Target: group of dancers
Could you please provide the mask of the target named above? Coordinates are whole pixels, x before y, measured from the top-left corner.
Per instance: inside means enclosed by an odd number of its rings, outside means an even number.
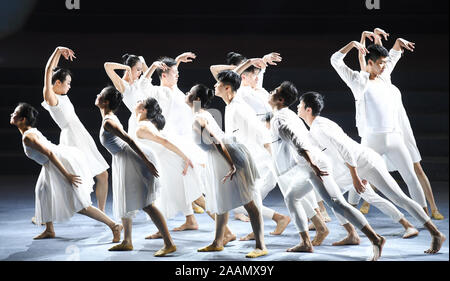
[[[122,63],[105,62],[104,68],[113,85],[105,87],[94,99],[103,119],[99,135],[101,144],[112,154],[111,168],[114,217],[120,224],[104,213],[108,189],[108,164],[99,152],[93,139],[80,121],[67,94],[70,89],[72,76],[70,70],[58,68],[60,57],[73,61],[75,53],[67,47],[57,47],[48,61],[45,71],[42,105],[61,129],[60,143],[56,145],[47,140],[35,126],[38,110],[26,103],[18,103],[9,121],[21,131],[25,155],[43,166],[35,187],[35,215],[32,221],[38,225],[45,224],[45,230],[33,239],[54,238],[55,234],[53,222],[67,221],[77,212],[108,225],[113,235],[111,251],[132,251],[132,220],[140,209],[146,212],[159,230],[145,239],[163,238],[164,246],[153,255],[164,256],[177,250],[166,222],[181,212],[186,218],[185,223],[173,231],[199,229],[193,210],[204,209],[215,222],[215,237],[211,244],[197,250],[201,252],[222,251],[225,245],[237,237],[227,225],[230,210],[237,218],[251,223],[252,232],[240,240],[255,240],[255,249],[245,256],[252,258],[266,255],[268,251],[264,239],[264,218],[275,220],[277,226],[271,235],[281,235],[292,219],[299,233],[300,243],[286,251],[293,252],[313,252],[313,248],[322,244],[329,232],[326,222],[330,220],[323,203],[328,205],[349,235],[332,245],[357,245],[361,242],[355,227],[365,234],[373,246],[373,261],[379,260],[386,240],[373,229],[361,211],[355,208],[361,196],[367,202],[363,207],[368,211],[369,203],[405,228],[404,239],[416,236],[420,233],[395,206],[404,209],[429,231],[432,238],[431,246],[425,253],[438,253],[446,238],[433,223],[429,215],[426,199],[430,202],[432,218],[443,219],[435,204],[430,184],[420,165],[420,157],[406,112],[403,106],[399,89],[391,83],[390,75],[405,50],[414,51],[415,44],[399,37],[389,52],[382,44],[382,39],[388,40],[389,34],[378,28],[371,32],[363,32],[360,43],[354,40],[332,55],[330,64],[349,87],[355,98],[357,129],[362,140],[360,144],[352,139],[333,121],[320,115],[325,105],[321,93],[309,92],[300,95],[293,82],[285,81],[269,93],[263,87],[263,76],[268,65],[277,65],[282,59],[279,53],[270,53],[261,58],[250,59],[231,51],[227,56],[227,64],[210,66],[211,73],[217,81],[213,90],[201,84],[194,85],[185,95],[177,86],[180,64],[194,61],[196,55],[188,51],[175,58],[164,57],[148,66],[142,56],[124,54]],[[281,190],[289,215],[281,214],[263,205],[262,201],[277,184]],[[217,121],[217,111],[208,109],[215,95],[225,102],[225,132]],[[351,70],[344,62],[345,55],[353,48],[358,49],[361,71]],[[131,113],[126,132],[115,112],[123,102]],[[404,193],[389,172],[397,169],[408,187],[411,198]],[[98,208],[93,206],[90,198],[94,184]],[[153,85],[152,76],[156,72],[161,85]],[[311,242],[309,229],[316,229],[316,235]],[[298,101],[297,113],[288,108]],[[347,202],[343,195],[347,191],[350,195]],[[365,47],[367,38],[374,43]],[[375,192],[380,191],[387,199],[383,198]],[[120,244],[122,229],[125,236]]]

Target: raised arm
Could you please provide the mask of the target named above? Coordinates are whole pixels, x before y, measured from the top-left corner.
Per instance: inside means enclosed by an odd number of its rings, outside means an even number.
[[[386,61],[386,66],[384,72],[381,74],[385,77],[389,77],[390,80],[390,76],[394,69],[396,65],[402,56],[404,49],[414,52],[415,47],[415,43],[411,42],[408,41],[402,38],[398,38],[395,43],[393,47],[389,52],[389,58],[387,62]]]
[[[361,39],[360,44],[365,47],[366,47],[366,39],[368,38],[373,42],[375,39],[376,35],[372,32],[368,31],[364,31],[361,36]],[[364,71],[366,70],[366,65],[365,56],[366,55],[361,52],[358,52],[358,56],[360,67],[361,70]]]
[[[230,65],[213,65],[209,67],[212,74],[216,81],[217,81],[218,78],[217,77],[220,72],[226,70],[232,70],[237,67],[236,66]]]
[[[185,163],[185,166],[182,173],[185,176],[190,165],[193,169],[193,165],[190,159],[175,145],[167,139],[159,135],[155,134],[151,131],[145,126],[139,126],[139,127],[136,132],[136,136],[139,138],[146,139],[153,141],[162,145],[167,149],[175,153],[183,159]]]
[[[249,67],[252,65],[253,65],[259,68],[265,68],[267,65],[262,58],[251,58],[253,59],[248,59],[243,62],[233,70],[235,72],[240,75]]]
[[[51,78],[52,80],[53,69],[57,67],[61,55],[63,55],[65,59],[73,61],[73,58],[76,58],[72,50],[65,47],[57,47],[49,59],[46,65],[45,70],[44,78],[43,97],[46,102],[51,106],[55,106],[57,103],[57,99],[53,90]]]
[[[196,58],[196,54],[195,54],[191,52],[185,52],[176,57],[175,61],[177,62],[177,68],[181,62],[186,63],[191,62]]]
[[[143,76],[148,79],[152,79],[151,78],[155,70],[159,68],[163,70],[164,71],[166,71],[168,68],[166,64],[160,61],[154,61],[151,66],[144,72]]]
[[[121,128],[113,121],[111,120],[106,120],[104,125],[104,129],[112,133],[120,138],[126,142],[140,157],[144,162],[150,171],[155,177],[159,177],[158,171],[157,170],[153,163],[150,162],[147,157],[133,139]]]
[[[139,59],[142,63],[142,73],[145,73],[148,69],[148,67],[145,60],[143,56],[139,56]]]
[[[131,69],[129,66],[117,63],[110,62],[106,62],[104,65],[105,70],[108,76],[113,83],[113,84],[118,91],[123,94],[125,90],[125,87],[124,82],[120,76],[114,71],[117,70],[124,70],[129,72],[127,73],[131,73]]]
[[[376,35],[375,38],[374,44],[380,45],[383,46],[382,40],[383,38],[387,41],[390,34],[384,31],[383,29],[379,28],[375,28],[373,33]]]
[[[32,133],[25,135],[24,141],[25,145],[26,145],[34,149],[47,156],[51,162],[55,165],[62,174],[69,182],[71,184],[75,186],[77,188],[79,183],[80,185],[82,182],[79,176],[69,173],[65,168],[62,163],[56,156],[53,152],[44,146],[42,144],[36,136],[36,135]]]

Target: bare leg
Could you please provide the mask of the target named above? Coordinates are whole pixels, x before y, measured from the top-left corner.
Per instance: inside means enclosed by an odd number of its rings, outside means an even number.
[[[198,229],[198,225],[195,217],[192,213],[192,215],[188,215],[187,214],[185,223],[180,226],[173,229],[173,231],[177,231],[192,230],[196,230]]]
[[[131,251],[133,250],[132,237],[132,219],[130,218],[122,218],[122,223],[124,230],[124,237],[123,242],[110,248],[109,251]]]
[[[372,261],[377,261],[381,256],[383,247],[386,241],[387,240],[383,237],[379,235],[373,230],[369,224],[365,225],[361,230],[368,238],[371,242],[373,246],[373,256],[371,260]]]
[[[198,249],[198,252],[203,252],[222,251],[224,248],[223,243],[225,232],[225,227],[227,223],[228,219],[228,211],[227,213],[216,215],[216,225],[215,238],[211,245]]]
[[[158,229],[164,241],[164,247],[156,252],[154,255],[158,257],[164,256],[172,252],[176,251],[176,247],[172,239],[170,234],[165,220],[161,212],[152,204],[144,208],[144,211],[147,212],[150,217]]]
[[[435,202],[435,201],[432,190],[431,185],[428,178],[423,170],[421,165],[420,162],[416,162],[418,163],[414,163],[414,170],[418,178],[424,192],[427,200],[430,205],[431,210],[432,214],[432,218],[438,220],[443,220],[444,218],[442,214],[438,211],[438,208]],[[429,215],[427,208],[426,211],[427,215]]]
[[[87,216],[93,219],[103,223],[110,227],[113,233],[113,243],[116,243],[120,241],[120,235],[123,228],[123,226],[119,224],[118,224],[109,218],[105,213],[101,211],[98,208],[91,206],[88,207],[80,211],[79,213]]]
[[[318,246],[322,244],[322,243],[329,233],[329,231],[321,215],[318,214],[311,218],[312,223],[315,225],[316,233],[316,235],[312,242],[313,247],[314,246]]]
[[[287,249],[287,252],[307,252],[312,253],[313,251],[313,246],[310,240],[309,234],[306,230],[305,232],[300,232],[301,242],[300,244],[291,248]]]
[[[423,252],[430,254],[434,254],[438,252],[442,246],[442,245],[446,239],[446,236],[438,230],[436,226],[433,224],[431,220],[424,224],[424,225],[429,231],[432,236],[432,241],[430,249],[429,249]]]
[[[347,237],[340,241],[336,242],[331,245],[335,246],[352,245],[358,245],[360,244],[360,240],[359,236],[356,231],[353,225],[349,223],[343,225],[347,232]]]
[[[105,171],[96,176],[96,185],[95,183],[96,189],[95,187],[96,196],[98,203],[98,208],[103,212],[105,212],[108,190],[108,173],[109,172]]]
[[[45,222],[46,228],[43,233],[42,233],[39,235],[34,237],[33,239],[37,240],[40,239],[46,239],[53,238],[55,237],[55,233],[54,229],[53,222],[47,222],[46,224]]]
[[[327,211],[325,207],[323,199],[322,201],[318,202],[318,205],[320,209],[320,212],[323,218],[324,223],[331,222],[331,219],[328,213],[327,212]]]
[[[250,222],[252,226],[253,231],[255,235],[255,242],[256,240],[255,250],[247,254],[246,257],[250,258],[254,258],[265,255],[268,253],[267,249],[265,245],[264,240],[263,221],[262,216],[254,201],[252,201],[244,206],[250,218]]]

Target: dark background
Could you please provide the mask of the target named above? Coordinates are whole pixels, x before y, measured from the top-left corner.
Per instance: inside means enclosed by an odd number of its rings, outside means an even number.
[[[431,181],[448,181],[448,76],[449,72],[448,17],[448,1],[432,1],[380,0],[381,10],[367,10],[365,0],[341,1],[134,1],[80,1],[80,9],[68,10],[64,1],[43,1],[19,0],[0,2],[0,165],[0,174],[37,174],[41,167],[24,156],[19,132],[9,124],[9,115],[19,101],[29,102],[41,112],[37,126],[52,142],[58,143],[59,129],[41,105],[44,70],[46,62],[56,46],[67,46],[75,51],[78,60],[71,62],[61,61],[60,65],[70,68],[74,75],[69,95],[80,119],[96,141],[99,149],[110,163],[110,156],[97,140],[102,117],[94,105],[95,96],[109,81],[103,69],[104,61],[118,61],[125,52],[144,56],[148,64],[164,55],[175,57],[184,51],[193,51],[198,57],[194,62],[180,65],[179,89],[186,91],[197,82],[213,87],[214,80],[209,72],[209,65],[224,63],[226,52],[235,51],[250,57],[260,57],[272,51],[280,52],[284,60],[278,65],[268,67],[264,80],[264,88],[271,90],[285,80],[293,81],[301,92],[312,90],[323,93],[326,98],[326,107],[323,114],[339,123],[349,135],[358,140],[354,118],[354,101],[351,93],[328,62],[330,56],[350,41],[360,39],[361,32],[379,27],[390,33],[390,39],[385,45],[390,48],[398,36],[416,42],[416,52],[405,54],[393,73],[393,83],[399,87],[423,158],[424,168]],[[345,60],[353,69],[358,69],[356,52],[352,51]],[[123,124],[127,124],[129,114],[124,106],[118,113]],[[224,103],[216,98],[212,107],[223,109]],[[155,76],[154,83],[160,83]]]

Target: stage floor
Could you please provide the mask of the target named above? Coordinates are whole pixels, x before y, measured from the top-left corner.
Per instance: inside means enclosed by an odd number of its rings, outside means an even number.
[[[34,185],[38,175],[31,176],[0,176],[0,261],[66,261],[70,260],[91,261],[147,261],[152,260],[165,261],[242,261],[247,260],[244,255],[253,249],[254,241],[241,242],[237,240],[229,243],[222,252],[206,253],[198,253],[197,249],[210,243],[214,237],[214,222],[205,214],[196,214],[199,230],[193,231],[171,232],[173,239],[177,246],[177,251],[164,258],[155,258],[152,254],[163,246],[162,240],[144,240],[145,236],[156,231],[155,225],[140,211],[133,223],[133,238],[134,250],[130,252],[109,252],[108,248],[112,247],[112,235],[108,227],[84,216],[76,214],[70,221],[63,223],[55,223],[56,238],[36,241],[31,238],[43,231],[44,227],[32,225],[31,218],[34,214]],[[377,232],[387,238],[380,261],[449,261],[449,203],[448,182],[432,182],[434,193],[441,213],[445,216],[445,220],[434,222],[447,238],[440,252],[434,255],[426,255],[423,251],[429,248],[431,239],[429,233],[413,218],[402,210],[408,220],[420,230],[419,236],[411,239],[402,239],[403,229],[399,224],[395,224],[387,217],[372,207],[367,217],[369,222]],[[322,245],[314,248],[314,253],[287,253],[286,249],[293,246],[299,242],[299,236],[292,221],[282,235],[276,236],[268,234],[276,227],[273,221],[265,220],[265,241],[269,252],[268,256],[261,257],[256,261],[363,261],[371,256],[372,250],[369,240],[359,231],[362,243],[358,246],[335,247],[330,245],[345,236],[345,230],[337,223],[337,219],[329,212],[333,220],[328,225],[330,233]],[[264,201],[265,205],[283,214],[288,214],[279,189],[274,189]],[[250,224],[235,220],[230,216],[229,227],[239,237],[244,236],[252,230]],[[181,214],[168,222],[169,229],[179,226],[185,221]],[[112,216],[111,194],[108,195],[107,214]],[[316,232],[311,231],[312,238]]]

